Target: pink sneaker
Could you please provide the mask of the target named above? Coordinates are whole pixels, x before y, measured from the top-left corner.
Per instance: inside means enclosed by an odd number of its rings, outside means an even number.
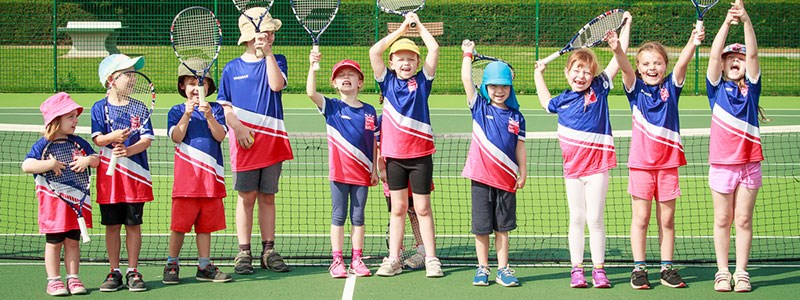
[[[336,257],[333,261],[329,268],[330,275],[334,278],[346,278],[347,276],[347,271],[343,262],[343,259],[340,257]]]
[[[50,281],[48,282],[46,290],[47,293],[52,296],[64,296],[69,294],[69,292],[62,281],[59,279],[60,280]]]
[[[594,288],[610,288],[611,284],[607,277],[605,270],[601,268],[599,269],[595,268],[592,272],[592,277]]]
[[[577,267],[576,267],[571,270],[571,285],[570,283],[571,288],[586,288],[589,286],[588,285],[585,279],[584,272],[583,268]]]
[[[87,290],[79,278],[68,278],[67,281],[67,285],[69,292],[73,295],[79,295],[86,294]]]
[[[371,276],[372,274],[370,270],[368,268],[363,262],[360,257],[356,257],[358,258],[354,258],[350,265],[350,272],[360,277],[365,276]]]

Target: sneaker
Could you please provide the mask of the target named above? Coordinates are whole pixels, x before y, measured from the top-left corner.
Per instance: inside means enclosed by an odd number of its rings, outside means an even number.
[[[661,284],[669,287],[678,288],[682,288],[686,287],[686,283],[682,279],[682,278],[678,273],[677,269],[672,267],[673,266],[668,266],[661,271],[660,280]]]
[[[592,272],[592,280],[594,288],[611,288],[611,284],[608,278],[607,279],[606,271],[602,268],[595,268]]]
[[[650,288],[650,283],[648,279],[648,272],[645,268],[641,270],[636,270],[632,271],[630,284],[633,289],[641,290]]]
[[[425,267],[425,254],[423,253],[419,253],[419,252],[414,254],[410,257],[404,261],[405,266],[412,270],[416,270],[421,269]]]
[[[480,266],[480,264],[477,268],[476,273],[473,279],[472,285],[475,286],[488,286],[489,284],[489,280],[488,278],[491,272],[488,266]]]
[[[432,257],[434,258],[426,259],[425,263],[426,273],[427,278],[428,277],[443,277],[444,275],[441,269],[441,263],[439,259],[436,257]]]
[[[111,271],[107,276],[103,283],[100,285],[99,290],[103,292],[109,292],[116,291],[123,287],[122,276],[119,271]]]
[[[347,276],[347,271],[344,264],[343,260],[344,259],[340,257],[336,257],[333,261],[329,268],[329,272],[332,278],[346,278]]]
[[[265,251],[262,255],[261,260],[261,269],[268,269],[275,272],[287,272],[290,270],[288,265],[284,261],[282,257],[274,249],[270,249]]]
[[[571,280],[570,287],[573,288],[586,288],[589,286],[588,285],[585,279],[584,273],[584,269],[580,267],[576,267],[571,270]]]
[[[254,269],[252,265],[252,257],[250,251],[240,251],[236,256],[234,260],[234,270],[236,274],[241,274],[245,275],[254,273]]]
[[[129,291],[133,292],[137,292],[144,291],[147,289],[144,282],[141,274],[137,271],[130,271],[132,272],[127,272],[126,276],[126,280]]]
[[[70,294],[75,295],[79,295],[86,294],[87,290],[84,285],[80,280],[81,279],[77,278],[72,277],[67,279],[67,286],[70,293]]]
[[[46,291],[49,295],[54,296],[64,296],[69,294],[69,292],[62,281],[60,279],[58,280],[49,281],[47,285]]]
[[[163,272],[162,283],[167,284],[178,284],[180,281],[179,271],[180,269],[179,265],[174,263],[171,263],[166,265]]]
[[[715,275],[714,287],[715,291],[722,292],[728,292],[732,291],[732,275],[729,271],[725,270],[720,270]]]
[[[519,281],[514,275],[515,271],[508,267],[507,267],[497,269],[497,274],[495,280],[495,282],[504,286],[508,287],[519,286]]]
[[[383,276],[387,277],[394,276],[398,274],[402,273],[402,268],[401,264],[399,260],[391,260],[386,256],[381,264],[376,274],[379,276]]]
[[[738,271],[733,274],[734,289],[732,289],[736,292],[750,292],[752,288],[750,281],[749,273],[745,271]]]
[[[196,274],[196,280],[201,281],[221,283],[224,282],[228,282],[232,280],[231,275],[220,271],[215,265],[210,264],[203,269],[198,268]]]
[[[373,275],[372,274],[368,267],[365,265],[360,257],[356,257],[358,258],[353,259],[351,263],[349,268],[350,272],[360,277],[369,276]]]

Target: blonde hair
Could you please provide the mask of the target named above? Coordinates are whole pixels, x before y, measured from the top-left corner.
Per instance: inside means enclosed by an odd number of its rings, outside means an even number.
[[[669,60],[667,52],[665,47],[661,43],[654,41],[650,41],[642,45],[639,49],[636,56],[636,63],[638,67],[639,61],[639,57],[643,52],[650,51],[658,53],[664,59],[665,65],[669,65]],[[642,79],[641,75],[638,70],[638,68],[635,68],[635,74],[637,78]]]
[[[55,135],[60,131],[60,126],[61,122],[60,121],[63,116],[59,116],[52,121],[48,124],[46,126],[43,136],[46,140],[51,141],[55,139]]]
[[[594,77],[599,74],[599,69],[598,61],[597,57],[595,53],[589,49],[584,48],[573,51],[568,58],[565,68],[568,70],[576,63],[583,63],[587,65],[591,70]]]

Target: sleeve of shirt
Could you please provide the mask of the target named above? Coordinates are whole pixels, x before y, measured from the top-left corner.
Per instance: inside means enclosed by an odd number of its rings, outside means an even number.
[[[147,139],[154,140],[155,138],[154,131],[152,123],[152,118],[150,118],[144,125],[144,129],[141,133],[141,138],[145,138]]]
[[[212,107],[212,113],[214,117],[217,121],[223,128],[226,133],[228,130],[226,123],[224,114],[224,110],[222,106],[220,104],[216,103],[216,105],[212,104],[211,109]]]
[[[634,85],[629,89],[623,84],[623,88],[624,88],[627,99],[630,103],[632,103],[636,101],[638,97],[638,92],[636,91],[640,91],[642,87],[641,85],[645,83],[638,78],[636,78],[634,82]]]
[[[750,76],[746,74],[746,82],[748,85],[748,97],[752,97],[754,98],[751,98],[756,100],[756,105],[758,105],[758,100],[760,99],[761,89],[762,91],[761,80],[761,73],[757,74],[757,78],[750,78]]]
[[[523,141],[527,140],[526,139],[526,121],[523,115],[520,112],[519,117],[519,125],[518,140]]]
[[[722,86],[721,83],[721,74],[720,77],[716,82],[712,82],[710,79],[706,78],[706,83],[707,95],[709,102],[710,107],[713,109],[715,103],[716,95],[718,91],[718,89]]]
[[[558,107],[560,102],[563,95],[563,93],[562,93],[550,99],[547,110],[549,113],[556,114],[558,113]]]
[[[679,101],[679,97],[682,91],[682,89],[684,85],[680,84],[680,85],[676,82],[674,74],[673,75],[672,73],[667,76],[670,78],[665,79],[665,82],[669,82],[670,83],[666,85],[670,94],[670,99],[673,99],[676,103]],[[685,84],[685,78],[684,80],[684,84]]]
[[[174,106],[169,110],[167,120],[167,134],[171,137],[172,132],[174,128],[180,120],[182,117],[183,112],[182,112],[180,108],[183,104],[179,104]]]
[[[380,146],[381,136],[382,116],[383,115],[378,115],[376,118],[376,122],[375,131],[374,133],[378,146]]]
[[[605,72],[601,72],[601,74],[596,77],[593,83],[596,82],[599,84],[599,90],[601,90],[603,94],[607,96],[609,93],[609,91],[613,89],[613,83]]]
[[[229,77],[227,71],[227,64],[225,68],[224,67],[220,78],[220,82],[217,93],[217,103],[225,105],[232,105],[231,98],[228,85],[229,85]]]
[[[323,96],[323,98],[322,107],[317,107],[317,111],[322,115],[324,116],[328,116],[330,112],[329,111],[330,107],[331,109],[331,102],[330,104],[331,99],[327,97]]]
[[[46,140],[44,138],[40,138],[38,141],[33,144],[30,150],[26,156],[26,161],[27,159],[31,159],[40,160],[41,158],[43,149],[46,144]]]
[[[105,123],[105,114],[103,111],[103,105],[98,101],[92,106],[91,111],[91,127],[92,131],[91,136],[93,138],[99,135],[107,133],[107,127]]]
[[[287,60],[284,55],[278,54],[276,56],[275,54],[276,61],[281,72],[284,78],[285,83],[282,89],[281,90],[285,89],[288,85],[288,65]]]
[[[471,111],[474,111],[475,108],[477,103],[481,101],[485,101],[485,99],[481,96],[479,91],[476,91],[476,93],[474,93],[474,96],[470,103],[468,103],[468,106]]]
[[[387,67],[384,72],[382,76],[376,77],[375,78],[375,79],[379,84],[382,90],[383,90],[384,85],[382,84],[386,82],[387,77],[392,71]]]

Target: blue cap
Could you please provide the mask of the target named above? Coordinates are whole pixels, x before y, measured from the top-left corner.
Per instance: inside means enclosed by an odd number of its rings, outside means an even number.
[[[112,54],[107,57],[100,63],[98,71],[99,79],[104,88],[106,88],[107,78],[112,74],[117,71],[133,67],[135,71],[144,67],[144,57],[137,57],[131,58],[126,55],[122,54]]]
[[[499,85],[506,85],[511,86],[510,94],[505,103],[508,107],[519,111],[519,104],[516,98],[513,86],[513,75],[509,66],[505,63],[499,61],[495,61],[488,64],[484,69],[482,81],[480,88],[481,95],[491,103],[486,86],[490,84]]]

